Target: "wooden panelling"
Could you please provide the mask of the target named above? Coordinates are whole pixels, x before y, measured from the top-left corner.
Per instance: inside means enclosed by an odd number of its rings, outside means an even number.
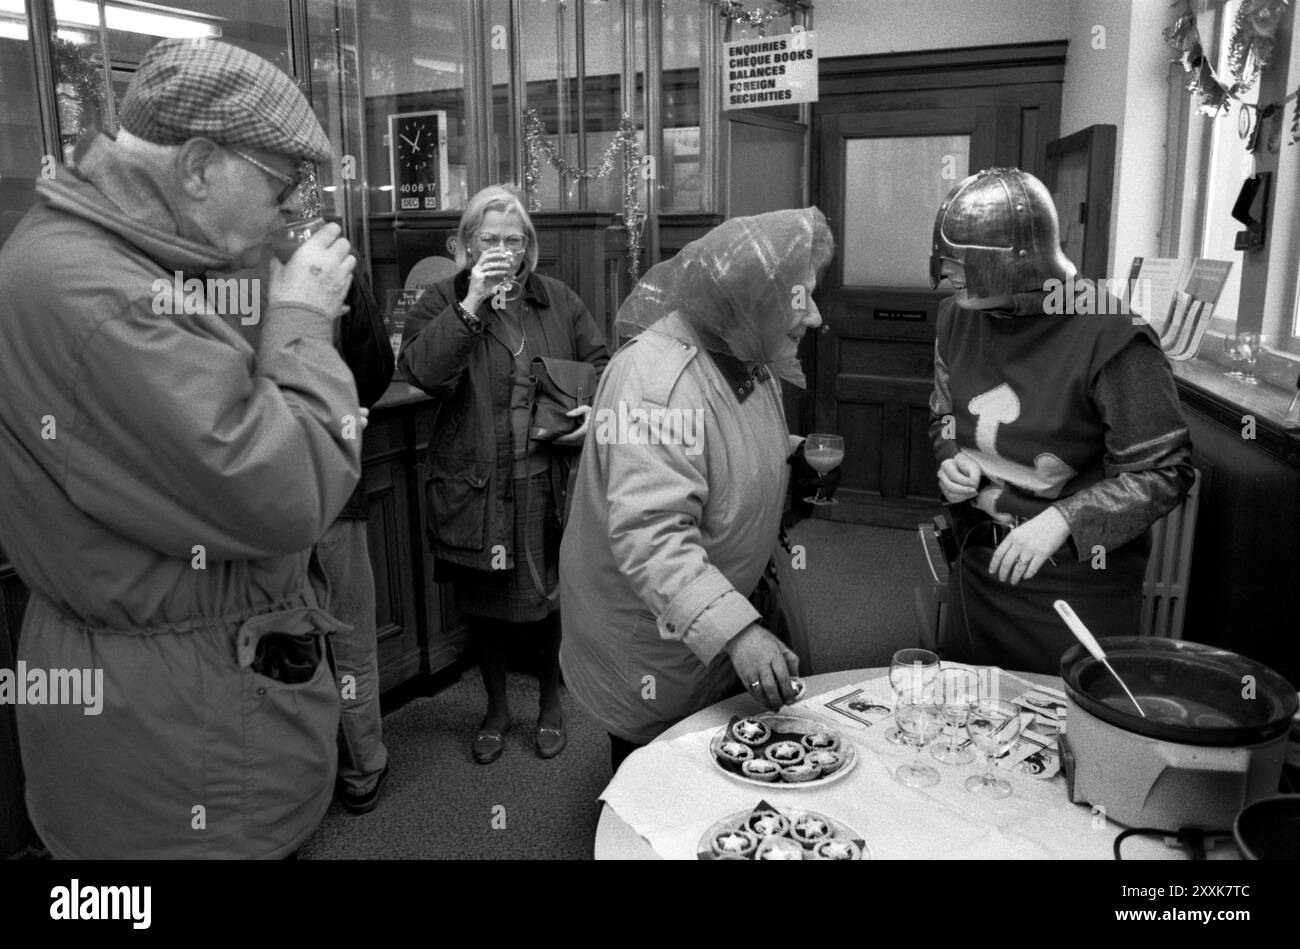
[[[835,370],[839,373],[853,375],[878,375],[890,377],[902,377],[923,378],[933,373],[933,358],[931,353],[907,340],[882,340],[850,337],[841,339],[838,347],[839,363]]]

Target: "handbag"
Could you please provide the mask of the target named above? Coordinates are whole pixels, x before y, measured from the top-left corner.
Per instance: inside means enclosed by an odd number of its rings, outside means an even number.
[[[529,436],[532,441],[549,442],[575,431],[580,427],[582,419],[568,417],[567,413],[581,405],[590,403],[596,387],[597,375],[595,366],[587,362],[538,356],[531,361],[531,377],[534,384],[530,415]],[[525,556],[531,577],[538,592],[549,601],[554,602],[558,597],[558,589],[547,591],[530,549],[525,547]],[[567,490],[563,496],[566,500],[557,503],[557,510],[561,510],[561,525],[567,518]],[[531,507],[532,480],[530,477],[524,500],[525,510]],[[568,470],[569,489],[576,474],[576,464]]]
[[[533,404],[529,430],[530,439],[537,441],[551,441],[574,431],[581,425],[581,418],[568,418],[567,413],[578,407],[591,401],[596,387],[597,375],[595,366],[587,362],[538,356],[531,361],[531,374],[534,384]]]

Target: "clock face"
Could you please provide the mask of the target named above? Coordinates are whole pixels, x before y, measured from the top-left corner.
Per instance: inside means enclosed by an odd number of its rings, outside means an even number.
[[[421,176],[436,169],[438,157],[438,145],[437,122],[431,117],[404,120],[399,126],[399,160],[402,170],[414,176]]]

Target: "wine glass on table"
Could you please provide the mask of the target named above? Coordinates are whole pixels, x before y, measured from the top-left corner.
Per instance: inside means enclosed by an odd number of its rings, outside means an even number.
[[[844,457],[844,445],[842,437],[828,434],[809,434],[804,445],[804,457],[808,465],[819,473],[819,481],[827,473],[841,464]],[[820,482],[814,496],[804,497],[804,501],[818,506],[831,505],[838,503],[834,498],[821,498],[821,487]]]
[[[1249,385],[1258,385],[1258,381],[1255,376],[1255,370],[1261,344],[1260,335],[1252,332],[1236,333],[1238,350],[1246,364],[1247,370],[1240,378],[1243,383]]]
[[[915,747],[917,757],[910,763],[899,767],[895,773],[895,778],[906,786],[919,788],[932,786],[939,783],[940,775],[935,769],[921,763],[920,754],[925,745],[938,736],[944,727],[944,716],[937,703],[933,688],[926,688],[917,683],[909,683],[899,695],[895,715],[898,726],[903,735],[903,743]]]
[[[983,774],[968,778],[964,785],[967,791],[992,799],[1009,797],[1013,790],[1008,782],[996,776],[996,758],[1010,750],[1017,740],[1021,729],[1021,721],[1018,706],[1003,700],[985,699],[972,704],[966,728],[972,742],[986,757],[986,768]]]
[[[890,685],[895,697],[896,710],[904,693],[918,692],[933,694],[940,667],[939,657],[933,651],[916,648],[908,648],[896,651],[891,661],[890,672]],[[907,744],[906,737],[897,724],[886,731],[885,738],[893,744]]]
[[[951,765],[964,765],[974,760],[974,754],[967,748],[957,745],[958,731],[966,724],[969,717],[971,704],[978,700],[978,677],[972,669],[950,668],[940,670],[937,688],[937,699],[945,724],[950,727],[947,744],[936,744],[931,749],[932,756],[943,763]]]

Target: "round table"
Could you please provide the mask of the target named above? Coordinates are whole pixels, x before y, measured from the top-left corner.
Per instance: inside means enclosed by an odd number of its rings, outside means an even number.
[[[594,843],[594,858],[600,860],[635,859],[662,859],[659,854],[606,804],[600,815]],[[735,714],[748,715],[765,711],[758,701],[747,694],[742,694],[707,708],[685,719],[654,740],[667,741],[690,733],[724,726]],[[852,670],[804,677],[807,688],[804,701],[865,680],[887,675],[888,668]],[[1186,857],[1179,849],[1148,842],[1142,851],[1131,853],[1135,857]],[[1036,685],[1045,685],[1060,689],[1063,684],[1059,677],[1027,673],[1013,673],[1018,677]],[[1226,853],[1215,852],[1211,856],[1232,858],[1237,856],[1235,849],[1229,846]]]

